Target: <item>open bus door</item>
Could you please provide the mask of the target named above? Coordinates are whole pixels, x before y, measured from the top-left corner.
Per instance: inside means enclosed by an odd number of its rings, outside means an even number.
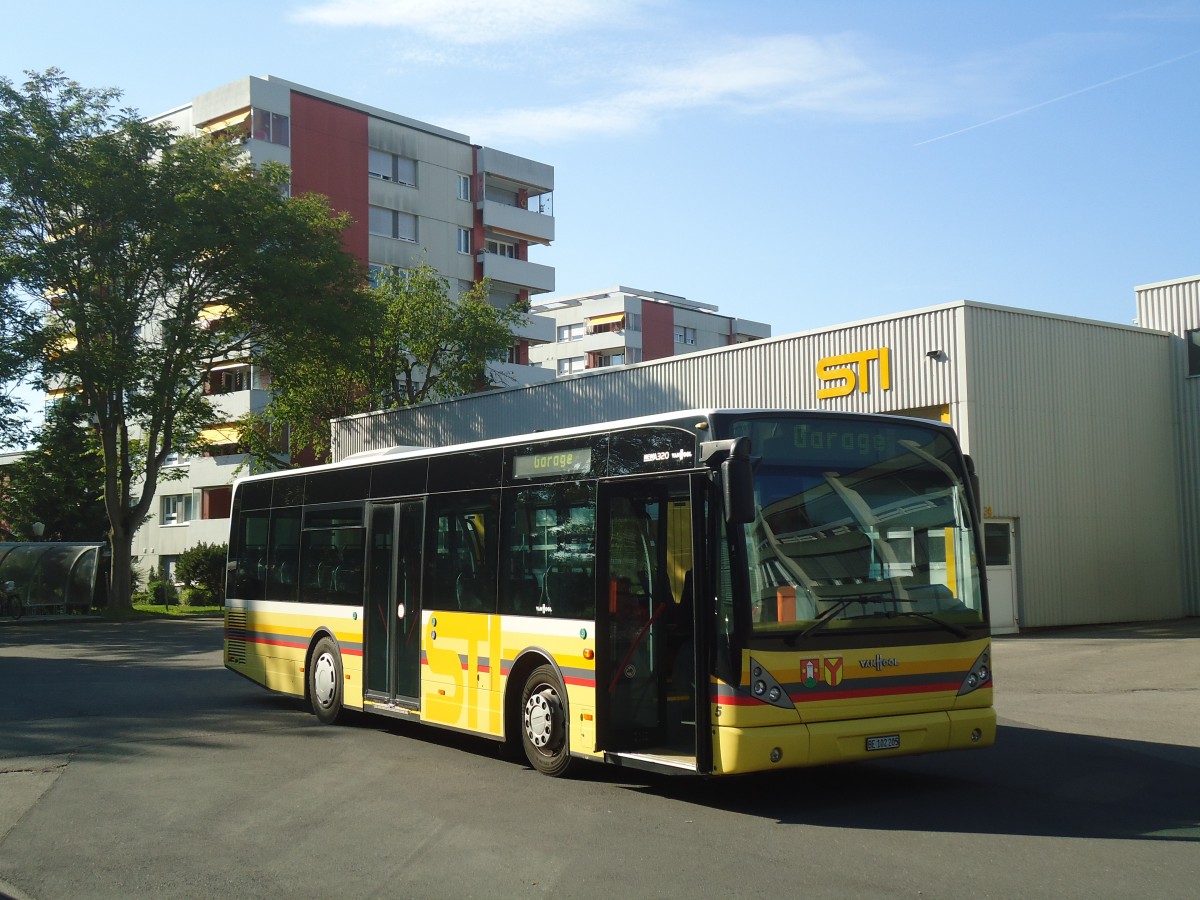
[[[599,747],[618,761],[635,766],[706,771],[710,757],[707,694],[707,639],[697,601],[704,569],[702,556],[703,516],[706,481],[691,475],[602,482],[599,491],[598,563],[600,590],[597,605],[597,718]]]

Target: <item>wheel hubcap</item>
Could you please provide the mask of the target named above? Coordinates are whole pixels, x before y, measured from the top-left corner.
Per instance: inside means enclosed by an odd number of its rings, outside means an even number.
[[[550,744],[555,735],[555,708],[557,704],[557,698],[553,690],[545,688],[530,696],[526,704],[524,720],[526,734],[531,744],[540,749]]]
[[[336,671],[332,657],[328,654],[323,654],[315,661],[313,677],[313,691],[318,702],[323,707],[329,707],[335,695],[336,683]]]

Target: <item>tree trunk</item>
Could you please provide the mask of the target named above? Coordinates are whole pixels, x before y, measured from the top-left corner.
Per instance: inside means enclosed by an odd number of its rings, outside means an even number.
[[[109,531],[111,551],[111,558],[108,591],[108,609],[115,611],[129,611],[132,607],[132,535],[123,527],[111,526]]]

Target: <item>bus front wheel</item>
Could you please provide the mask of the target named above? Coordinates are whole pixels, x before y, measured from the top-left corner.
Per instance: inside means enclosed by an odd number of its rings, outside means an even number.
[[[317,719],[324,724],[334,724],[339,718],[343,709],[343,673],[339,650],[335,642],[329,637],[323,637],[318,641],[311,658],[308,677],[310,702]]]
[[[535,669],[527,679],[522,694],[522,713],[521,736],[526,756],[534,768],[545,775],[556,776],[564,774],[571,762],[565,689],[552,666],[544,665]]]

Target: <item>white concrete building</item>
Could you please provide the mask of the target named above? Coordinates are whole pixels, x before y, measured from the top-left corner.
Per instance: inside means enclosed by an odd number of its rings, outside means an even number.
[[[770,325],[719,314],[718,306],[692,301],[676,295],[618,286],[595,292],[544,298],[533,305],[532,313],[553,320],[555,340],[530,346],[529,360],[551,370],[560,377],[590,370],[638,363],[770,337]]]
[[[553,166],[471,143],[469,136],[274,77],[246,77],[204,93],[152,120],[169,123],[184,134],[224,134],[239,138],[254,163],[277,161],[290,166],[292,193],[314,192],[327,196],[334,208],[349,213],[353,221],[345,236],[346,248],[369,267],[410,268],[424,260],[460,290],[485,277],[492,279],[492,302],[501,306],[554,290],[554,267],[533,261],[531,249],[549,245],[554,237]],[[179,552],[200,542],[224,543],[227,536],[232,474],[247,458],[238,452],[236,421],[244,413],[264,408],[271,392],[269,374],[249,359],[232,359],[213,368],[208,391],[223,423],[205,435],[214,446],[203,456],[173,461],[181,478],[160,483],[153,517],[137,533],[134,544],[135,562],[143,572],[170,568]],[[524,384],[554,377],[529,361],[529,346],[554,341],[553,324],[532,316],[506,359],[490,366],[494,379],[505,384]]]

